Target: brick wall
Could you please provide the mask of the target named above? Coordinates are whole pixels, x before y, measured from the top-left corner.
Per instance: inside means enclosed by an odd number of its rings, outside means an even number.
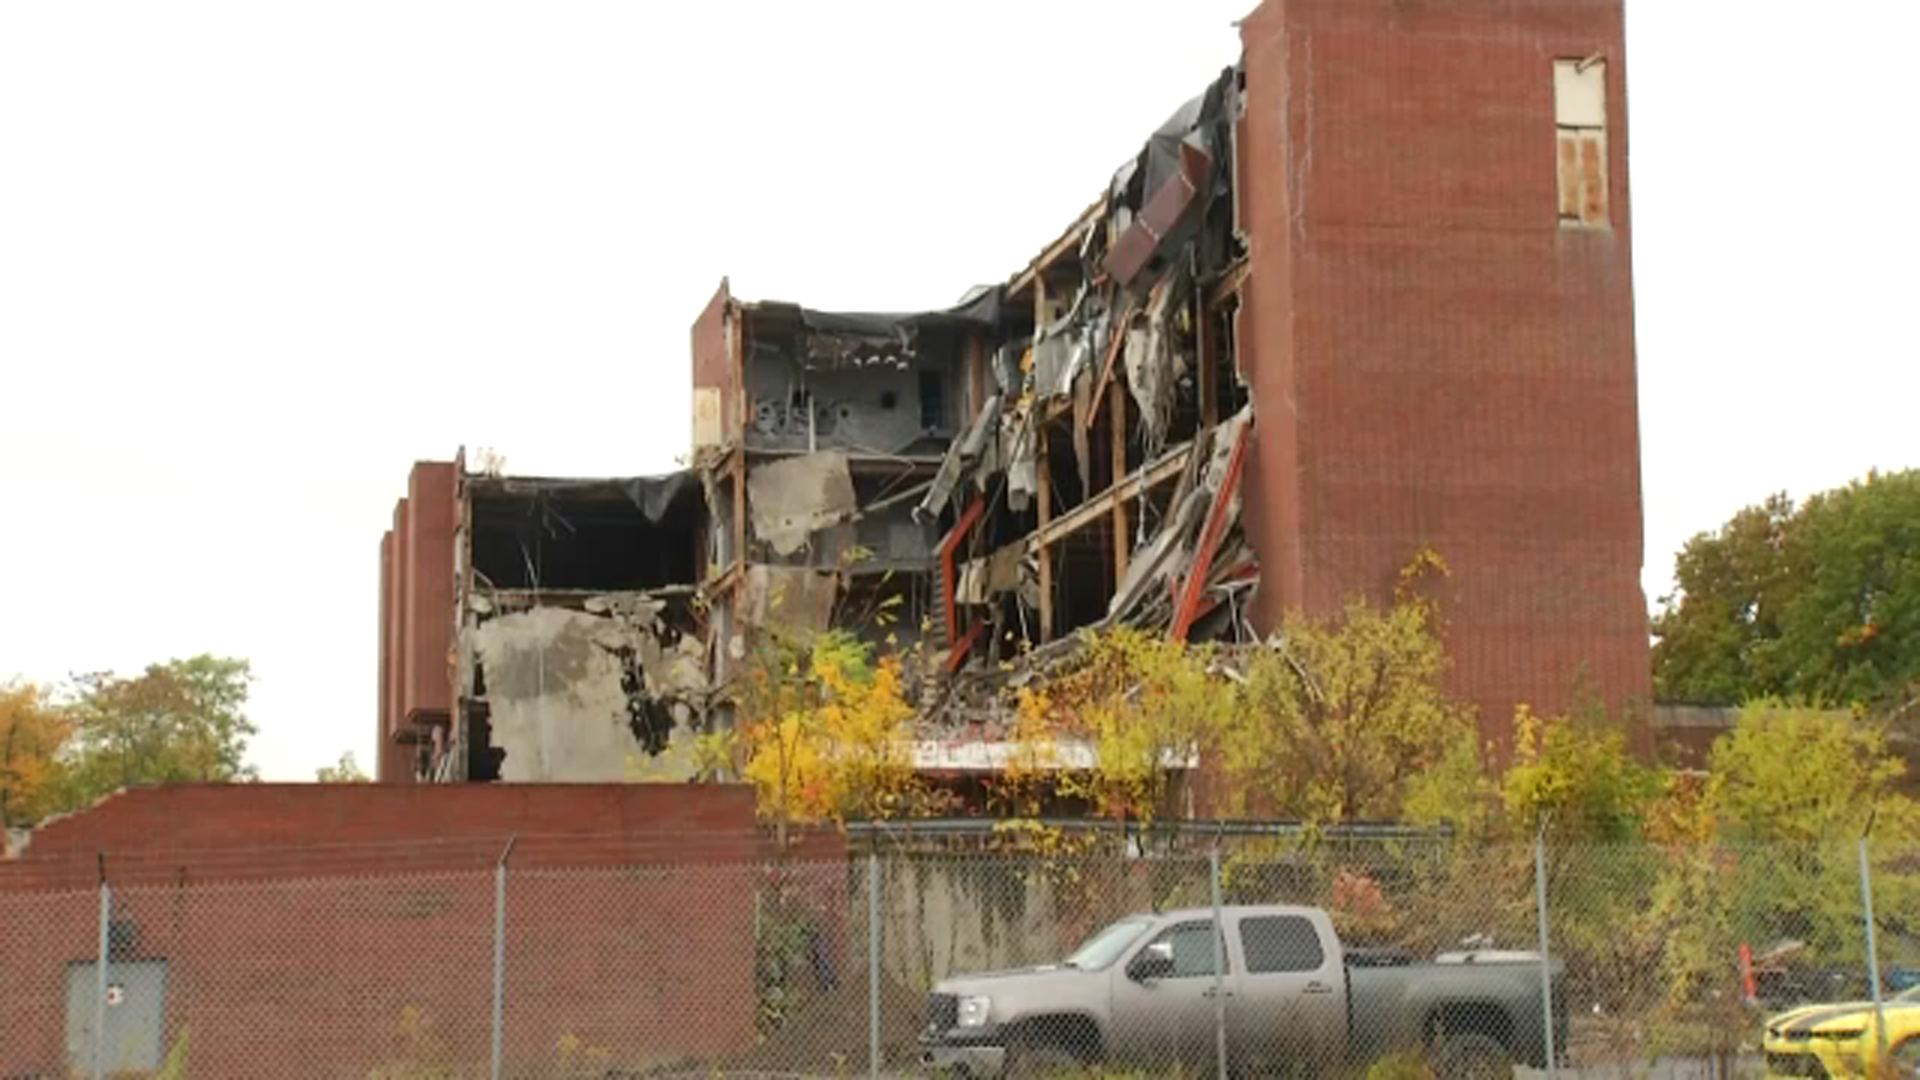
[[[704,389],[718,394],[720,429],[724,440],[738,435],[744,418],[739,415],[739,399],[728,339],[729,330],[727,314],[731,300],[728,283],[724,279],[691,328],[692,366],[692,384],[696,398]]]
[[[1516,701],[1553,711],[1567,706],[1577,680],[1618,708],[1650,699],[1645,598],[1639,585],[1642,551],[1621,6],[1619,0],[1466,0],[1442,5],[1373,0],[1270,0],[1242,25],[1248,97],[1240,154],[1242,219],[1253,241],[1254,269],[1240,321],[1240,358],[1260,415],[1248,513],[1265,574],[1259,615],[1270,623],[1291,607],[1327,614],[1358,593],[1385,600],[1399,567],[1421,547],[1440,552],[1454,571],[1442,594],[1455,691],[1478,705],[1485,734],[1504,739]],[[1557,217],[1553,59],[1598,54],[1608,59],[1611,230],[1562,230]]]
[[[456,467],[452,462],[416,462],[409,475],[407,569],[402,597],[402,651],[409,657],[403,689],[405,707],[397,719],[408,724],[446,723],[451,713],[453,692],[454,542]]]
[[[508,1058],[531,1065],[551,1065],[563,1035],[611,1052],[620,1063],[714,1060],[751,1049],[754,1035],[753,907],[764,849],[753,827],[753,794],[743,787],[621,785],[257,785],[135,789],[39,830],[20,859],[0,865],[0,968],[0,1077],[57,1071],[63,1060],[65,969],[97,950],[97,865],[103,852],[117,913],[138,931],[130,958],[166,959],[168,1039],[191,1028],[193,1077],[357,1077],[399,1053],[402,1010],[420,1009],[459,1065],[484,1065],[491,1003],[495,865],[508,835],[517,835],[508,881]],[[816,840],[808,854],[844,860],[844,849]]]
[[[381,735],[376,754],[376,778],[382,782],[404,782],[413,778],[411,747],[404,746],[396,739],[403,726],[405,707],[403,687],[408,683],[411,658],[405,649],[402,628],[407,573],[410,565],[409,552],[408,501],[403,497],[396,501],[391,527],[382,540],[383,571],[380,584],[381,650]]]

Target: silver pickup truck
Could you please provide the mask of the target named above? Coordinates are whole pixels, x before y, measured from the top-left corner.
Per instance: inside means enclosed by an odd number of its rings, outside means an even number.
[[[1223,1049],[1234,1076],[1269,1071],[1316,1077],[1403,1051],[1424,1052],[1444,1077],[1511,1077],[1514,1064],[1545,1065],[1547,1040],[1542,1026],[1541,967],[1536,954],[1461,952],[1417,964],[1406,953],[1344,950],[1324,910],[1289,906],[1230,906],[1220,909],[1225,926],[1225,965],[1216,968],[1212,908],[1125,917],[1100,931],[1062,962],[1032,969],[948,978],[935,986],[921,1043],[923,1066],[976,1079],[1057,1073],[1094,1065],[1212,1073]],[[1565,1009],[1555,1009],[1556,1048],[1565,1048]]]

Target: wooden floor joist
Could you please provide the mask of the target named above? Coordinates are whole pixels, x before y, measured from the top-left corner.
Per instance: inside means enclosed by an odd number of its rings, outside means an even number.
[[[1138,498],[1153,488],[1178,477],[1183,468],[1190,444],[1182,443],[1166,450],[1152,462],[1124,478],[1118,483],[1064,513],[1045,522],[1025,540],[1030,551],[1052,544],[1109,515],[1115,504]]]

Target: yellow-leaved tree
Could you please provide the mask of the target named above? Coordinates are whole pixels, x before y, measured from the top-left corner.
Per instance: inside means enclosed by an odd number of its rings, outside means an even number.
[[[885,819],[927,813],[935,795],[912,768],[912,708],[902,695],[899,659],[890,656],[875,662],[866,645],[845,633],[831,632],[805,639],[768,634],[755,647],[742,696],[739,750],[745,757],[739,772],[757,788],[761,816],[773,820],[783,847],[789,824]]]
[[[1270,646],[1253,651],[1221,750],[1229,809],[1319,824],[1399,820],[1415,809],[1438,818],[1471,812],[1479,803],[1480,765],[1472,710],[1448,696],[1440,684],[1447,664],[1426,604],[1410,598],[1383,610],[1355,600],[1337,620],[1290,616]]]
[[[1234,704],[1230,685],[1210,668],[1215,654],[1208,646],[1190,646],[1130,627],[1088,637],[1082,666],[1045,687],[1025,690],[1020,694],[1017,756],[1054,757],[1055,789],[1059,795],[1084,798],[1098,815],[1148,824],[1158,818],[1185,816],[1175,778],[1196,766],[1227,724]],[[1071,768],[1063,749],[1069,740],[1091,751],[1091,768]]]
[[[62,808],[67,771],[60,755],[74,728],[69,716],[32,683],[0,684],[0,829],[27,827]]]

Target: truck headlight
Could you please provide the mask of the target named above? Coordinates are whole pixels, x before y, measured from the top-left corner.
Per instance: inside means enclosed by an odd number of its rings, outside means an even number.
[[[991,1000],[985,996],[961,997],[959,1002],[957,1018],[958,1026],[962,1028],[977,1028],[985,1025],[989,1015]]]

